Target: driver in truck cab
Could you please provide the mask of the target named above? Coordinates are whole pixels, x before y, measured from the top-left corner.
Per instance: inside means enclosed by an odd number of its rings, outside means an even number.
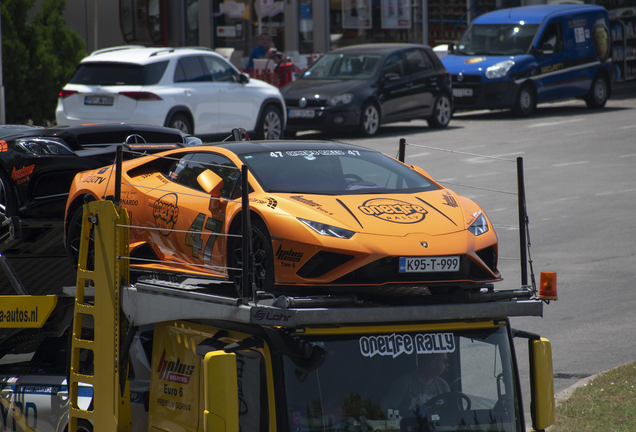
[[[450,392],[450,388],[448,384],[441,376],[448,365],[448,358],[446,353],[421,354],[417,359],[418,365],[417,370],[408,372],[396,380],[390,387],[388,392],[381,401],[381,406],[383,410],[392,409],[396,417],[398,413],[403,417],[411,417],[412,415],[425,414],[419,410],[427,401],[438,395],[445,393]]]

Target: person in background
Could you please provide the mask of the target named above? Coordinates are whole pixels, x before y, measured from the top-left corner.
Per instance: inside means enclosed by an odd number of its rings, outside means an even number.
[[[263,33],[259,37],[259,43],[252,51],[249,58],[247,65],[247,70],[254,70],[254,64],[253,60],[259,58],[268,58],[271,46],[270,45],[270,39],[268,35]]]

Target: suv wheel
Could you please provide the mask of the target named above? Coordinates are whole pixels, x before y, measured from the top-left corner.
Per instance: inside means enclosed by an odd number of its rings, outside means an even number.
[[[282,115],[279,109],[272,105],[268,105],[265,109],[261,117],[256,133],[257,140],[278,140],[282,138],[283,134],[283,120]]]
[[[167,125],[168,127],[177,129],[186,134],[193,134],[193,128],[190,122],[186,116],[182,114],[177,113],[172,116],[169,121]]]

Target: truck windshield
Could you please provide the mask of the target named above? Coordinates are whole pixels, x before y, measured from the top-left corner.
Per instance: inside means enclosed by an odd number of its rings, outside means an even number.
[[[487,329],[446,331],[311,337],[305,339],[325,349],[328,357],[323,365],[313,371],[301,383],[295,376],[295,366],[291,360],[284,358],[284,372],[289,431],[344,431],[351,432],[405,431],[412,432],[439,431],[522,431],[522,421],[509,338],[505,327]]]
[[[473,25],[468,29],[459,42],[456,54],[465,55],[517,55],[527,53],[538,29],[540,25],[520,24],[490,24],[488,25]]]

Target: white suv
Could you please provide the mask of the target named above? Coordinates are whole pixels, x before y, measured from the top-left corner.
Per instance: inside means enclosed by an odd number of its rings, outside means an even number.
[[[228,133],[234,128],[245,128],[257,139],[281,139],[284,130],[286,110],[284,100],[276,87],[241,73],[221,56],[211,50],[203,48],[151,48],[136,46],[121,46],[96,51],[82,60],[74,76],[59,94],[56,116],[58,125],[70,125],[101,122],[122,122],[174,127],[188,134],[205,135]]]

